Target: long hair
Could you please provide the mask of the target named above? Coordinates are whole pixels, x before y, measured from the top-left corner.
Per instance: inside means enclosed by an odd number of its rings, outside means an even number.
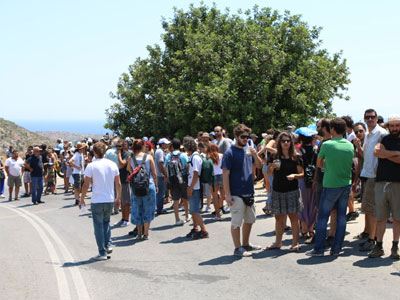
[[[132,149],[135,154],[139,153],[143,150],[144,144],[144,143],[142,139],[138,139],[133,142],[133,144]]]
[[[287,132],[283,132],[279,134],[277,141],[277,157],[280,158],[283,154],[282,146],[281,141],[284,138],[290,139],[289,156],[290,158],[294,160],[295,159],[297,155],[295,151],[293,140],[293,137]]]
[[[219,157],[218,146],[212,143],[210,143],[207,147],[207,154],[211,159],[216,166],[219,162]]]

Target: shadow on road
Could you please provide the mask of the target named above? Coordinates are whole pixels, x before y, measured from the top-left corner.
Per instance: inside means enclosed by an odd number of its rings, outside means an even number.
[[[223,255],[225,256],[218,257],[207,261],[201,262],[197,265],[202,266],[209,266],[224,265],[228,265],[233,263],[241,259],[241,257],[237,257],[232,255]]]
[[[178,244],[180,243],[192,241],[191,239],[184,237],[177,237],[170,240],[162,241],[161,240],[160,244]]]
[[[21,208],[33,206],[35,205],[32,203],[28,203],[26,204],[17,206],[17,208]]]
[[[66,262],[61,266],[64,267],[75,267],[85,265],[91,264],[97,262],[99,261],[97,261],[92,258],[89,259],[81,261],[71,262]]]
[[[377,268],[385,266],[389,266],[393,264],[394,260],[388,257],[386,258],[376,258],[372,259],[367,257],[361,260],[357,261],[353,263],[353,266],[355,266],[363,268]]]
[[[173,224],[168,224],[170,225],[166,225],[157,227],[150,228],[151,231],[162,231],[171,229],[175,227],[177,227],[177,226]]]

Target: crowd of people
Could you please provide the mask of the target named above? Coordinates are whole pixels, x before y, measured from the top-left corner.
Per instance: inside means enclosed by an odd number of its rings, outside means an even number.
[[[367,252],[370,258],[384,256],[383,238],[388,221],[393,224],[393,239],[390,257],[399,260],[400,209],[400,117],[390,117],[385,124],[374,109],[367,109],[364,114],[364,122],[354,123],[351,117],[321,119],[313,126],[296,129],[291,125],[284,130],[269,129],[259,137],[243,124],[235,126],[232,140],[221,126],[216,126],[212,132],[199,132],[196,137],[186,136],[181,140],[175,137],[160,138],[157,142],[154,138],[113,137],[105,136],[99,141],[88,138],[74,144],[60,139],[54,147],[38,146],[29,147],[23,160],[18,152],[10,147],[4,164],[0,161],[0,193],[3,198],[5,178],[7,179],[9,201],[18,200],[22,182],[25,189],[24,197],[31,197],[33,205],[43,203],[41,194],[56,193],[57,172],[63,175],[64,193],[73,192],[76,206],[85,207],[88,193],[91,188],[91,210],[98,253],[97,260],[107,260],[112,252],[111,227],[128,227],[130,222],[135,226],[128,234],[139,240],[149,240],[151,224],[155,216],[166,213],[166,205],[171,201],[174,219],[170,220],[177,226],[183,226],[191,220],[193,224],[186,237],[190,239],[207,239],[212,233],[203,220],[204,213],[211,213],[217,222],[228,212],[231,216],[231,233],[235,256],[244,257],[251,256],[253,251],[262,250],[268,251],[282,248],[282,237],[290,222],[292,241],[289,251],[298,252],[302,243],[315,245],[306,255],[313,256],[323,256],[328,247],[331,255],[337,256],[343,253],[343,244],[347,223],[360,217],[354,206],[355,199],[360,200],[365,218],[365,228],[357,237],[360,241],[358,250]],[[262,181],[267,194],[263,211],[275,217],[275,242],[264,248],[250,243],[251,229],[256,220],[256,211],[254,202],[255,184],[258,180]],[[121,220],[110,226],[110,215],[121,213]]]

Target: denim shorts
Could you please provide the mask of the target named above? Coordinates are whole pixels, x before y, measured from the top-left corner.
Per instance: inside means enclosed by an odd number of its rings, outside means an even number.
[[[142,225],[145,223],[150,223],[154,219],[156,200],[156,194],[154,182],[149,185],[149,191],[148,195],[142,197],[136,196],[132,191],[131,196],[131,223],[135,225]]]
[[[201,201],[200,196],[200,190],[193,190],[192,196],[190,197],[189,198],[189,210],[191,214],[195,213],[199,214],[200,212]]]
[[[218,187],[222,187],[223,185],[223,175],[221,174],[219,175],[215,175],[215,186]]]
[[[80,174],[72,174],[72,176],[74,180],[73,187],[76,189],[80,189],[82,185],[83,181],[82,175]]]

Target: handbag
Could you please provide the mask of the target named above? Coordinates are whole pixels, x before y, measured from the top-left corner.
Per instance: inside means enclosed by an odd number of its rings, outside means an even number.
[[[254,205],[255,199],[254,200],[254,195],[242,195],[244,196],[239,196],[243,201],[246,206],[250,206],[250,207]]]

